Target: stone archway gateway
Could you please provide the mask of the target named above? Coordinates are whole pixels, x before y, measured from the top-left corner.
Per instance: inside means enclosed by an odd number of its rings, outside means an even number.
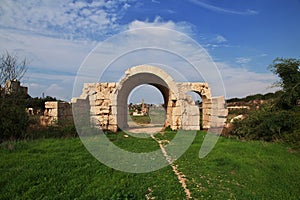
[[[144,84],[148,84],[154,86],[161,92],[164,99],[164,107],[166,110],[166,114],[165,127],[169,127],[174,130],[182,129],[185,130],[200,130],[200,115],[199,108],[187,93],[191,91],[200,95],[202,99],[202,127],[205,129],[223,127],[228,113],[225,107],[225,101],[223,96],[219,97],[212,97],[208,83],[194,82],[175,82],[171,76],[161,69],[153,66],[143,65],[139,65],[128,69],[125,73],[125,77],[118,83],[114,82],[96,83],[85,83],[82,94],[79,98],[72,98],[72,104],[80,104],[89,105],[90,115],[90,121],[93,126],[101,127],[103,130],[107,130],[115,132],[119,129],[127,128],[128,106],[127,104],[128,96],[133,89],[138,86]]]

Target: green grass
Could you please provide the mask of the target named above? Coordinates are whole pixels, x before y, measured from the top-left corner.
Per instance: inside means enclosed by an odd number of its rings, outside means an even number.
[[[210,154],[202,160],[197,158],[202,139],[198,136],[187,152],[176,162],[179,166],[179,168],[188,178],[188,185],[194,196],[215,199],[298,199],[300,192],[300,153],[291,151],[288,147],[280,144],[269,143],[257,141],[243,142],[224,138],[220,138],[217,144]]]
[[[161,169],[150,173],[136,174],[124,173],[105,166],[91,156],[82,144],[79,138],[71,138],[67,139],[49,139],[4,143],[0,144],[0,199],[144,199],[147,194],[158,199],[184,199],[185,195],[179,183],[170,166]],[[176,161],[178,168],[187,177],[187,186],[192,193],[192,197],[200,199],[298,199],[300,192],[300,153],[291,150],[285,145],[262,142],[243,142],[224,138],[220,138],[217,144],[211,153],[203,159],[198,158],[199,150],[205,133],[200,132],[186,153]],[[131,137],[126,138],[121,134],[108,134],[109,139],[119,146],[128,150],[138,152],[146,152],[158,149],[157,145],[149,138],[144,139]],[[163,135],[157,135],[161,139],[171,139],[175,136],[173,132],[168,132]]]
[[[151,122],[151,120],[148,115],[144,115],[146,116],[129,116],[129,118],[133,119],[131,120],[138,124],[150,124]]]
[[[149,113],[149,115],[141,116],[134,116],[130,115],[127,117],[132,119],[131,120],[138,124],[163,124],[162,122],[166,121],[165,120],[165,114],[164,110],[150,110]]]

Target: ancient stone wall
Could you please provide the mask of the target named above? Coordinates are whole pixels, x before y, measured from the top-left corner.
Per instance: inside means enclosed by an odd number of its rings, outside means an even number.
[[[79,98],[72,98],[73,108],[82,107],[82,105],[89,105],[90,124],[93,126],[100,127],[104,130],[109,130],[115,132],[120,128],[124,128],[128,127],[127,121],[128,111],[127,99],[130,92],[137,86],[144,84],[148,84],[157,88],[163,95],[165,102],[164,108],[166,109],[166,114],[165,127],[170,126],[171,129],[176,130],[180,129],[189,130],[200,130],[200,115],[199,108],[187,93],[190,92],[194,92],[200,95],[202,99],[202,125],[205,130],[212,127],[224,127],[227,115],[227,110],[225,107],[225,102],[224,97],[211,97],[210,89],[207,83],[203,83],[197,82],[193,83],[179,82],[174,82],[170,76],[162,70],[158,68],[150,66],[138,66],[129,69],[126,71],[125,76],[119,83],[88,83],[84,84],[83,92]]]
[[[21,86],[20,81],[16,80],[9,80],[7,81],[6,81],[4,89],[4,93],[7,94],[14,94],[19,96],[23,96],[26,97],[28,93],[28,88],[23,86]]]
[[[44,115],[40,118],[42,126],[43,125],[54,125],[58,123],[59,121],[68,120],[72,120],[73,118],[71,104],[67,102],[53,101],[49,101],[45,102],[45,108]]]
[[[76,108],[74,109],[78,110],[77,106],[81,106],[87,104],[84,100],[88,101],[90,114],[90,123],[94,126],[100,127],[104,130],[118,131],[117,130],[116,115],[112,112],[112,108],[111,93],[116,89],[116,83],[104,83],[88,83],[84,84],[82,95],[78,98],[72,98],[72,102]]]

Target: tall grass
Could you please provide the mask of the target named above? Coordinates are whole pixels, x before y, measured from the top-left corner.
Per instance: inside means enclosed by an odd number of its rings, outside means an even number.
[[[82,144],[79,138],[68,138],[64,139],[44,139],[28,141],[0,143],[0,199],[136,199],[142,199],[154,197],[158,199],[184,199],[185,195],[176,177],[169,166],[150,173],[136,174],[125,173],[110,168],[102,164],[92,157]],[[297,199],[300,192],[300,153],[292,150],[288,146],[257,141],[243,142],[224,138],[220,138],[217,144],[211,153],[203,159],[197,158],[205,132],[199,132],[195,140],[186,153],[175,162],[179,170],[187,177],[187,186],[192,193],[192,197],[198,199]],[[145,152],[157,149],[158,145],[150,139],[129,137],[125,138],[123,133],[117,134],[108,134],[109,139],[117,145],[130,151]],[[164,139],[173,139],[175,132],[167,132],[163,135],[158,135],[157,138]]]

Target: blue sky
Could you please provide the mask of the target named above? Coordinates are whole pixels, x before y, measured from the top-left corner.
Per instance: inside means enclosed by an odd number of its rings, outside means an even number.
[[[27,57],[30,61],[29,69],[22,82],[28,86],[30,95],[35,96],[48,95],[67,100],[71,100],[74,79],[80,66],[89,52],[95,48],[97,44],[123,31],[146,27],[164,27],[178,31],[188,35],[200,44],[209,54],[222,74],[227,98],[244,96],[257,93],[265,93],[277,89],[268,87],[277,79],[266,67],[277,57],[288,57],[299,58],[300,48],[300,28],[299,24],[300,14],[300,0],[267,0],[237,1],[226,0],[222,1],[194,0],[151,0],[139,1],[135,0],[97,1],[73,1],[39,0],[18,1],[2,0],[0,6],[0,51],[17,52],[20,57]],[[144,40],[150,39],[145,35]]]

